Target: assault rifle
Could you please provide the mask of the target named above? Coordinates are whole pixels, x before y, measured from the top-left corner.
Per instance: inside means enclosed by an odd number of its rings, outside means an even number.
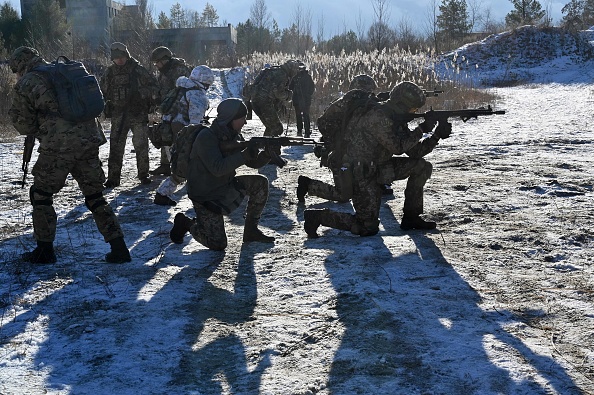
[[[455,117],[459,117],[463,122],[467,122],[470,119],[480,116],[500,115],[505,114],[505,110],[500,110],[494,111],[490,105],[486,107],[480,107],[476,109],[448,110],[435,110],[431,109],[424,113],[414,113],[398,115],[398,118],[404,119],[408,122],[417,118],[424,118],[425,120],[446,121],[450,118]]]
[[[440,94],[445,92],[442,90],[432,90],[434,91],[423,90],[423,94],[427,97],[436,97]],[[381,92],[376,95],[379,101],[385,101],[389,99],[390,95],[390,91],[385,91],[387,92]]]
[[[33,150],[35,145],[35,135],[27,135],[24,142],[23,160],[22,165],[23,176],[21,184],[21,188],[25,188],[24,187],[26,183],[26,179],[28,172],[28,166],[31,159]]]
[[[251,139],[243,141],[238,141],[224,142],[220,144],[221,150],[226,151],[241,149],[244,149],[248,147],[255,147],[259,149],[264,150],[268,153],[271,159],[270,163],[274,164],[281,168],[286,165],[287,161],[279,156],[280,147],[289,146],[296,146],[311,145],[316,146],[324,144],[311,138],[292,137],[284,136],[278,137],[252,137]]]
[[[423,90],[424,95],[427,97],[436,97],[440,94],[445,92],[442,90],[435,90],[431,91]]]

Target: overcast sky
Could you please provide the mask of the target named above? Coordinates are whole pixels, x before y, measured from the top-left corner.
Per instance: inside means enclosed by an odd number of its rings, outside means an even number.
[[[358,25],[363,26],[366,30],[374,20],[373,0],[264,0],[272,19],[276,20],[281,29],[288,27],[295,18],[295,11],[299,3],[303,15],[311,14],[312,32],[315,36],[320,24],[324,26],[323,31],[326,38],[349,30],[358,31]],[[396,26],[405,17],[411,25],[419,24],[414,29],[419,32],[425,32],[428,12],[431,4],[441,4],[441,0],[387,0],[386,4],[389,15],[388,25]],[[221,23],[226,22],[235,25],[248,19],[254,0],[208,0],[217,11]],[[184,9],[202,12],[207,0],[151,0],[156,15],[162,10],[168,15],[172,5],[179,2]],[[491,9],[492,20],[503,21],[506,14],[514,8],[510,0],[469,0],[468,5],[472,2],[480,4],[483,10]],[[561,8],[571,0],[539,0],[544,9],[550,9],[552,14],[554,23],[558,23],[562,16]],[[20,0],[10,0],[14,7],[20,11]],[[121,0],[126,4],[134,4],[135,0]]]

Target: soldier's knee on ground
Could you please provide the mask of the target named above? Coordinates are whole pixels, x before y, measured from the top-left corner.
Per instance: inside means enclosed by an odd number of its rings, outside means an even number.
[[[379,219],[370,219],[366,220],[356,220],[351,229],[351,233],[364,237],[365,236],[371,236],[376,235],[379,231],[379,223],[380,223]]]
[[[45,192],[32,186],[30,189],[29,194],[31,203],[34,207],[37,206],[53,206],[53,193]]]

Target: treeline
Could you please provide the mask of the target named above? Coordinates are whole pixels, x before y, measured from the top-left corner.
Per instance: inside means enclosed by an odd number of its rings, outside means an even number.
[[[514,7],[501,22],[492,18],[492,10],[482,6],[481,0],[431,0],[425,15],[403,16],[397,22],[393,22],[389,0],[367,0],[373,11],[374,18],[368,26],[363,23],[362,16],[352,15],[358,21],[355,29],[344,28],[343,32],[328,37],[324,16],[315,17],[312,11],[297,2],[291,13],[292,19],[288,27],[282,27],[272,18],[265,0],[253,0],[247,20],[237,24],[237,58],[249,56],[253,53],[287,53],[298,57],[313,50],[317,52],[336,55],[375,51],[398,47],[415,51],[419,50],[441,52],[450,50],[488,35],[524,25],[552,26],[553,22],[551,15],[551,0],[540,1],[536,0],[509,0]],[[44,52],[52,53],[64,48],[72,48],[73,44],[64,10],[60,8],[60,0],[38,0],[32,10],[31,16],[25,21],[20,18],[17,11],[6,0],[0,8],[0,42],[5,54],[23,43],[37,47],[44,48]],[[178,3],[173,4],[168,14],[161,12],[155,16],[152,0],[134,0],[139,13],[132,18],[123,17],[117,21],[116,29],[137,31],[155,29],[224,26],[228,23],[221,19],[213,5],[207,2],[202,11],[186,9]],[[562,9],[563,17],[559,25],[572,30],[581,30],[594,25],[594,0],[571,0]]]

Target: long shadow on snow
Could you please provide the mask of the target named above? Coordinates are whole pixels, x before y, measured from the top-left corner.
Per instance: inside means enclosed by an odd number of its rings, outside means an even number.
[[[168,221],[170,214],[161,207],[153,205],[147,195],[152,194],[152,190],[140,187],[123,191],[112,201],[112,207],[116,208],[128,243],[132,246],[133,262],[120,265],[110,265],[103,262],[102,257],[89,256],[83,251],[88,247],[91,255],[97,255],[90,246],[94,243],[102,243],[108,252],[109,246],[104,243],[91,217],[83,218],[83,206],[77,206],[58,221],[57,243],[60,247],[67,244],[73,247],[63,247],[55,265],[31,265],[18,262],[18,258],[11,255],[11,273],[3,272],[4,281],[1,290],[2,308],[7,318],[0,322],[0,347],[12,350],[11,342],[22,336],[27,336],[28,326],[37,323],[45,326],[47,337],[39,342],[33,366],[47,373],[47,380],[41,387],[62,390],[67,389],[73,393],[95,393],[100,388],[122,394],[147,393],[185,393],[171,388],[169,383],[179,361],[176,357],[185,347],[183,328],[187,323],[186,315],[179,313],[196,293],[200,294],[213,267],[217,267],[226,254],[203,249],[187,256],[176,246],[163,242],[154,228],[162,222],[168,232],[171,225]],[[16,316],[8,310],[18,303],[23,314]],[[145,387],[147,374],[150,378],[150,388]],[[18,243],[16,238],[1,244]],[[88,236],[88,232],[96,232],[95,237]],[[195,270],[196,263],[205,268]],[[167,248],[167,254],[160,254]],[[71,228],[83,228],[76,231]]]
[[[259,355],[257,364],[250,370],[248,362],[247,351],[237,330],[254,319],[253,315],[257,300],[257,284],[253,261],[256,254],[266,251],[269,247],[262,244],[241,247],[240,255],[237,260],[227,260],[218,268],[212,267],[213,271],[220,268],[219,276],[227,278],[231,272],[236,275],[232,290],[220,288],[207,280],[200,294],[188,301],[185,309],[189,312],[191,319],[185,330],[188,343],[181,355],[181,359],[171,384],[177,387],[182,386],[189,394],[192,390],[202,394],[222,394],[224,388],[222,382],[226,383],[230,393],[258,394],[262,375],[270,363],[271,350],[266,350]],[[207,277],[218,277],[211,274]]]
[[[512,313],[504,312],[490,312],[479,308],[480,297],[445,259],[436,245],[421,232],[401,232],[389,206],[384,205],[381,210],[382,222],[386,229],[377,236],[365,238],[329,234],[307,242],[307,246],[327,249],[331,245],[350,245],[345,249],[338,248],[325,260],[325,266],[337,295],[336,311],[345,331],[331,367],[328,388],[332,394],[362,393],[385,394],[483,394],[487,393],[526,394],[549,394],[552,387],[557,393],[574,394],[581,393],[564,369],[553,358],[532,352],[522,341],[505,330],[502,325],[513,321]],[[496,357],[490,357],[485,347],[486,338],[510,359],[520,360],[527,377],[541,376],[550,388],[545,388],[531,379],[519,380],[504,368],[496,365]],[[330,237],[344,240],[327,242]]]

